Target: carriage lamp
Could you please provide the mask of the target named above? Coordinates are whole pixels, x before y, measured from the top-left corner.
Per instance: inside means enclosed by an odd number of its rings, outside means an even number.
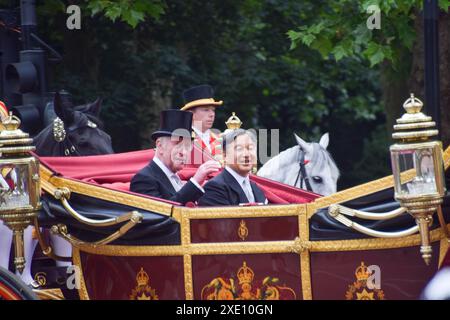
[[[19,129],[20,123],[20,119],[10,113],[9,116],[2,119],[2,126],[0,134],[0,218],[8,228],[13,231],[14,252],[15,254],[14,263],[17,270],[22,273],[25,265],[23,236],[25,228],[32,223],[38,212],[41,207],[40,198],[39,165],[39,161],[29,153],[35,149],[31,144],[32,140],[28,134]]]
[[[442,142],[430,139],[439,134],[431,117],[421,112],[424,103],[412,95],[402,104],[406,112],[401,118],[397,119],[392,138],[399,141],[390,147],[391,161],[394,179],[395,199],[415,218],[421,237],[421,246],[420,251],[426,264],[430,264],[432,253],[432,248],[430,244],[429,228],[432,222],[433,215],[442,203],[445,192],[444,167],[442,152]]]

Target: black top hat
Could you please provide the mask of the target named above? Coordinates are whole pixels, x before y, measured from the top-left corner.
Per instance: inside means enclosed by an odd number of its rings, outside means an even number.
[[[177,136],[189,138],[192,138],[192,113],[175,109],[171,109],[162,111],[160,117],[160,126],[158,130],[154,132],[151,136],[153,140],[163,136]]]
[[[209,85],[201,85],[193,87],[186,90],[182,93],[185,105],[180,110],[187,110],[194,107],[202,106],[207,105],[218,106],[223,104],[223,101],[215,101],[213,97],[214,93],[213,88]]]

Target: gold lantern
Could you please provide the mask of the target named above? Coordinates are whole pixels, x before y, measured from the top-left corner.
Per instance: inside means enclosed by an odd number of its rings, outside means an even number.
[[[427,116],[421,112],[423,103],[412,94],[403,105],[406,112],[401,118],[397,119],[397,123],[394,128],[393,138],[399,141],[390,147],[390,149],[395,192],[394,197],[400,203],[400,208],[385,212],[370,212],[351,208],[338,204],[329,205],[328,212],[329,216],[349,228],[372,237],[383,238],[399,238],[412,235],[419,232],[421,237],[421,246],[420,251],[426,264],[430,265],[432,254],[429,229],[432,222],[434,212],[437,211],[439,220],[444,233],[448,238],[449,236],[440,205],[445,195],[444,166],[442,152],[442,142],[430,139],[439,134],[431,117]],[[397,218],[407,212],[416,220],[416,225],[404,230],[390,232],[375,230],[352,220],[351,217],[367,220],[375,220],[382,221]]]
[[[394,127],[393,139],[399,141],[390,147],[391,160],[394,180],[395,198],[415,219],[421,235],[421,247],[420,252],[427,265],[431,262],[432,250],[430,243],[429,228],[432,222],[432,217],[435,211],[440,207],[446,190],[445,185],[442,152],[442,142],[429,139],[439,134],[431,117],[427,116],[421,112],[423,103],[412,94],[403,106],[406,112],[401,118],[397,119],[397,123]]]
[[[20,119],[10,113],[9,116],[2,119],[2,126],[0,134],[0,220],[13,231],[14,249],[15,256],[14,263],[17,270],[22,273],[25,265],[23,235],[24,229],[32,223],[41,207],[40,198],[39,167],[39,161],[29,153],[35,149],[31,144],[32,140],[28,134],[19,129],[20,123]]]

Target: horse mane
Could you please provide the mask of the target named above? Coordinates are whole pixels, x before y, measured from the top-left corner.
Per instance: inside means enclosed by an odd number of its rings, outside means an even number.
[[[284,150],[277,155],[272,158],[264,164],[262,168],[258,171],[258,175],[265,177],[269,177],[275,172],[289,174],[285,171],[279,169],[283,168],[297,162],[299,146],[297,145]],[[282,180],[280,176],[280,181],[288,178],[284,175]]]
[[[340,172],[334,161],[334,160],[331,154],[324,148],[318,143],[311,143],[311,144],[313,148],[313,158],[309,160],[314,166],[314,167],[320,164],[319,171],[322,170],[327,164],[332,170],[333,178],[338,179],[340,174]]]
[[[287,181],[292,179],[291,174],[288,170],[281,170],[281,168],[285,168],[294,164],[298,164],[300,145],[296,145],[281,152],[270,160],[258,171],[258,175],[269,178],[275,173],[280,174],[284,174],[277,177],[277,180],[282,181]],[[332,156],[329,152],[318,143],[313,142],[311,145],[313,149],[313,158],[309,160],[315,170],[317,165],[320,165],[319,170],[321,170],[328,165],[332,170],[333,177],[337,180],[340,174]]]
[[[64,146],[56,141],[53,136],[53,122],[46,127],[37,135],[33,138],[33,142],[36,148],[37,154],[41,156],[53,156],[57,154],[64,155]],[[102,121],[95,116],[89,113],[84,113],[79,110],[74,110],[74,119],[72,123],[67,126],[66,124],[64,129],[68,130],[72,127],[79,127],[86,126],[89,120],[90,121],[94,122],[98,127],[101,131],[103,125]]]
[[[75,107],[73,109],[75,113],[79,112],[87,117],[89,121],[90,121],[96,124],[99,128],[103,130],[104,128],[104,124],[102,120],[100,118],[89,112],[89,104],[86,104]]]
[[[40,133],[33,138],[33,143],[36,148],[36,153],[41,156],[50,156],[54,154],[59,154],[59,153],[63,154],[62,149],[58,143],[53,137],[53,124],[49,124],[48,126],[43,129]],[[54,151],[56,147],[58,150]]]

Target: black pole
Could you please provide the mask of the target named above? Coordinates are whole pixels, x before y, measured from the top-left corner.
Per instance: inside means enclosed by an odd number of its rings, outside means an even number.
[[[439,65],[438,18],[439,13],[438,2],[437,0],[424,0],[424,30],[425,72],[425,105],[427,114],[433,118],[439,131],[439,140],[441,137],[441,128],[440,105]]]
[[[21,25],[22,47],[23,50],[27,50],[32,49],[31,42],[31,34],[35,31],[37,23],[36,21],[36,17],[35,0],[21,0]]]

